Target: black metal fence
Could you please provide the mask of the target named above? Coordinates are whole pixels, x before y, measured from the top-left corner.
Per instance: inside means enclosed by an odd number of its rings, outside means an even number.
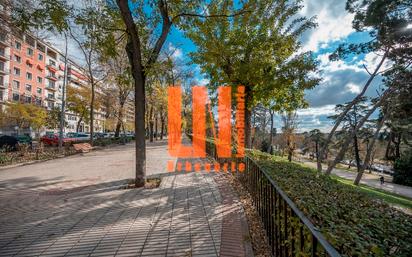
[[[277,257],[290,256],[329,256],[338,257],[340,255],[327,241],[323,236],[304,214],[299,210],[293,202],[277,185],[264,169],[260,167],[254,160],[246,156],[243,160],[236,160],[237,162],[244,161],[246,165],[245,171],[241,173],[237,173],[241,182],[247,189],[251,195],[257,211],[263,223],[271,249],[272,255]],[[212,157],[218,160],[214,143],[207,141],[206,149],[208,156]]]

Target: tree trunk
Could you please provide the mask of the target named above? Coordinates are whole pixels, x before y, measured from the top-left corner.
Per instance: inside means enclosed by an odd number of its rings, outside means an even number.
[[[154,135],[153,131],[154,129],[153,112],[153,106],[150,107],[149,116],[149,138],[150,142],[153,142]]]
[[[272,143],[273,145],[273,133],[274,117],[274,112],[272,111],[270,111],[271,120],[270,131],[270,140],[269,138],[270,145],[269,150],[270,154],[273,154]]]
[[[395,134],[394,141],[393,140],[395,147],[395,160],[399,159],[400,157],[400,150],[401,136],[401,132],[400,134],[399,132]]]
[[[117,112],[119,112],[116,126],[115,133],[115,138],[119,138],[119,136],[122,124],[123,124],[123,120],[124,104],[125,104],[124,102],[120,102],[119,111]]]
[[[93,74],[91,70],[91,64],[89,64],[89,73],[91,77],[91,93],[90,112],[90,145],[94,146],[93,145],[94,133],[94,112],[95,94],[95,86],[94,79],[92,75]]]
[[[369,166],[370,160],[373,160],[373,154],[372,156],[374,146],[376,141],[379,137],[379,133],[384,124],[386,118],[385,116],[385,114],[379,122],[373,138],[372,141],[367,149],[367,151],[363,164],[358,172],[357,176],[355,179],[354,183],[355,185],[359,185],[359,183],[366,168]]]
[[[80,126],[83,119],[83,117],[82,115],[79,119],[79,121],[77,122],[76,129],[77,134],[79,131]]]
[[[161,131],[160,138],[162,141],[165,130],[164,132],[164,130],[165,120],[162,114],[161,117]]]
[[[334,126],[330,132],[326,140],[324,145],[321,149],[320,153],[320,157],[318,161],[317,162],[317,168],[320,173],[322,170],[322,161],[324,153],[327,151],[328,147],[329,144],[333,136],[333,135],[339,126],[345,116],[354,105],[359,102],[376,76],[379,70],[383,64],[386,59],[389,52],[389,50],[386,50],[380,62],[371,75],[362,90],[347,106],[347,107],[344,112],[341,113],[337,119]]]
[[[319,143],[316,139],[315,144],[316,159],[318,162],[319,158]]]
[[[123,21],[126,26],[128,41],[126,46],[126,50],[135,84],[135,125],[136,169],[136,173],[135,186],[138,187],[144,186],[145,180],[146,156],[145,145],[145,84],[146,80],[145,73],[145,68],[154,64],[158,57],[161,49],[166,40],[172,24],[168,15],[168,10],[163,1],[159,1],[158,5],[162,18],[162,27],[160,36],[156,42],[147,62],[146,67],[143,67],[142,62],[141,45],[137,27],[133,19],[128,0],[115,0],[120,10],[121,16]]]
[[[393,136],[392,132],[390,132],[387,145],[386,147],[385,156],[386,160],[390,160],[390,151],[392,139],[392,134]]]
[[[361,168],[359,152],[358,139],[357,135],[356,134],[355,132],[353,139],[354,148],[355,154],[355,159],[357,167],[357,172],[359,172]]]
[[[156,113],[155,118],[155,129],[154,133],[155,131],[154,135],[156,142],[158,139],[158,116]]]
[[[288,157],[288,161],[291,162],[292,160],[293,151],[292,147],[291,143],[292,144],[290,139],[288,137],[287,143]]]

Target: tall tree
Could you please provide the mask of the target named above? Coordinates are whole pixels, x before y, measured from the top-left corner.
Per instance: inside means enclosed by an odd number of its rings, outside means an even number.
[[[107,27],[101,24],[112,24],[112,16],[108,13],[108,9],[102,4],[100,0],[88,0],[76,5],[67,0],[57,0],[53,1],[47,0],[42,0],[38,2],[22,1],[16,1],[13,7],[13,19],[15,24],[24,30],[45,30],[62,35],[69,35],[77,44],[83,55],[83,60],[85,64],[85,71],[88,83],[91,90],[91,96],[89,104],[90,136],[90,143],[93,144],[95,103],[96,99],[96,88],[100,81],[103,77],[102,70],[97,59],[105,44],[112,43],[113,38],[107,35]]]
[[[314,144],[316,161],[317,160],[319,159],[319,154],[320,148],[322,145],[324,141],[324,138],[322,132],[318,129],[314,129],[310,131],[309,132],[307,136],[308,140]]]
[[[376,126],[375,131],[372,136],[371,140],[367,145],[365,157],[362,166],[358,169],[358,173],[354,181],[354,185],[359,185],[359,183],[366,168],[369,167],[372,156],[372,154],[376,140],[380,137],[379,136],[380,131],[385,123],[385,121],[388,116],[387,111],[388,113],[388,108],[387,103],[382,109],[382,114],[381,116],[376,123]]]
[[[108,93],[115,97],[115,100],[112,106],[108,107],[108,108],[112,109],[111,115],[115,117],[117,121],[115,128],[115,137],[118,138],[119,137],[121,128],[124,122],[125,114],[125,107],[128,102],[131,102],[131,95],[133,91],[133,83],[129,65],[126,53],[124,49],[124,39],[116,46],[115,54],[111,54],[103,53],[99,59],[107,74],[107,77],[105,81],[108,87],[107,89]],[[112,49],[106,49],[109,51]]]
[[[247,2],[249,12],[241,16],[236,16],[230,19],[219,19],[207,20],[200,18],[194,19],[187,34],[197,46],[198,50],[192,54],[193,59],[210,78],[210,88],[215,91],[218,86],[225,85],[237,86],[241,85],[245,86],[246,96],[245,100],[246,108],[245,116],[246,146],[251,147],[251,122],[252,108],[258,103],[262,103],[266,101],[275,101],[276,110],[293,110],[303,106],[303,90],[312,88],[318,83],[318,79],[311,77],[309,73],[316,70],[316,65],[313,60],[310,53],[300,53],[300,35],[306,30],[315,26],[313,19],[295,18],[301,8],[300,1],[277,0],[261,1],[253,0]],[[217,1],[208,5],[208,12],[212,15],[218,13],[230,13],[236,11],[237,1]]]
[[[31,128],[38,132],[42,127],[46,125],[47,113],[45,109],[36,105],[32,104],[14,103],[8,103],[6,109],[7,107],[7,112],[5,112],[5,119],[8,125],[14,125],[18,127],[18,129],[26,129]]]
[[[321,151],[321,154],[327,152],[328,145],[347,112],[362,98],[374,79],[381,74],[385,75],[386,71],[382,71],[385,61],[390,60],[393,62],[400,62],[404,63],[410,61],[410,53],[412,38],[412,34],[407,26],[412,23],[412,12],[409,0],[347,0],[346,9],[350,12],[355,14],[353,22],[353,27],[359,32],[369,32],[372,39],[367,42],[356,44],[342,44],[330,58],[333,60],[345,58],[348,54],[362,54],[372,52],[382,53],[381,60],[372,72],[365,67],[370,76],[360,93],[348,104],[346,109],[336,121],[334,126],[329,134],[325,144]],[[322,158],[320,158],[317,164],[318,171],[322,171]]]
[[[298,123],[297,115],[295,111],[290,111],[286,112],[281,113],[282,127],[282,135],[283,139],[284,139],[288,157],[288,161],[291,162],[292,160],[293,153],[295,149],[295,143],[294,139]]]
[[[147,76],[158,58],[161,50],[173,25],[181,25],[185,17],[203,17],[222,16],[207,14],[203,7],[203,1],[193,1],[189,2],[160,0],[154,1],[149,4],[142,0],[136,1],[132,4],[127,0],[115,0],[126,28],[127,40],[126,50],[134,80],[135,111],[136,151],[136,178],[135,183],[137,187],[143,186],[145,181],[146,154],[145,149],[145,118],[146,98],[145,89]]]
[[[338,104],[335,109],[337,114],[329,117],[335,120],[335,123],[342,117],[342,125],[341,129],[347,132],[348,136],[350,133],[352,138],[351,140],[353,147],[354,158],[355,160],[358,172],[360,171],[361,167],[360,153],[359,144],[359,132],[355,130],[358,125],[360,120],[365,117],[368,107],[366,104],[366,98],[362,97],[360,101],[356,103],[350,111],[346,112],[347,113],[343,116],[340,114],[345,113],[347,106],[351,104],[351,103],[342,104]]]
[[[76,114],[78,118],[76,127],[76,131],[79,132],[80,126],[82,122],[87,123],[89,123],[90,119],[89,121],[90,105],[87,103],[90,103],[91,95],[91,91],[87,88],[83,87],[79,87],[69,86],[67,89],[67,100],[66,98],[67,105],[67,109],[71,111]]]
[[[61,112],[60,108],[56,107],[55,107],[48,111],[47,116],[46,123],[47,128],[52,129],[56,129],[60,126],[61,116]],[[66,120],[65,119],[64,124],[67,124]]]

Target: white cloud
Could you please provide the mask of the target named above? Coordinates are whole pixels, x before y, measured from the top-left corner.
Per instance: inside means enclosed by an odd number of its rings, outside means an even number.
[[[381,61],[382,60],[383,52],[377,52],[379,53],[371,52],[365,55],[364,59],[359,61],[357,64],[357,65],[361,66],[365,65],[369,72],[373,72]],[[379,70],[379,72],[381,72],[385,70],[391,66],[391,62],[387,59],[386,59],[383,64]]]
[[[208,84],[210,81],[211,80],[207,79],[204,78],[202,79],[198,82],[200,86],[204,86]]]
[[[352,83],[348,83],[345,87],[352,93],[358,94],[362,91],[361,90],[360,86]]]
[[[313,117],[325,115],[327,116],[335,114],[335,105],[323,105],[325,106],[316,107],[312,107],[304,109],[299,109],[297,112],[298,116],[313,116]]]
[[[328,47],[328,43],[340,40],[346,37],[355,31],[352,27],[353,14],[349,13],[345,10],[345,1],[340,0],[334,1],[327,0],[323,1],[321,0],[315,1],[305,0],[303,4],[304,7],[301,11],[301,15],[308,17],[317,16],[318,27],[312,30],[309,35],[306,35],[306,39],[304,42],[303,48],[306,52],[310,50],[316,52],[320,49]]]
[[[320,54],[317,58],[317,59],[320,63],[319,64],[319,68],[324,71],[331,72],[333,72],[343,70],[351,70],[355,72],[364,72],[364,69],[359,67],[359,63],[353,65],[349,64],[342,60],[332,61],[329,60],[329,55],[332,53],[327,53],[323,54]]]
[[[169,43],[168,48],[168,49],[171,54],[172,58],[176,60],[177,59],[183,58],[182,57],[183,55],[182,50],[176,47],[171,43]]]

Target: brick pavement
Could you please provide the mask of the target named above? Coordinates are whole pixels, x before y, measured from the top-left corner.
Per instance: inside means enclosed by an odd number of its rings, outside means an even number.
[[[134,189],[126,190],[121,188],[133,172],[133,155],[131,146],[123,146],[108,150],[10,169],[0,171],[0,256],[248,256],[252,255],[245,243],[247,236],[247,230],[242,222],[242,210],[234,193],[227,186],[224,176],[206,172],[176,173],[165,173],[167,158],[166,144],[159,143],[148,146],[148,160],[149,174],[162,173],[162,185],[156,189]]]

